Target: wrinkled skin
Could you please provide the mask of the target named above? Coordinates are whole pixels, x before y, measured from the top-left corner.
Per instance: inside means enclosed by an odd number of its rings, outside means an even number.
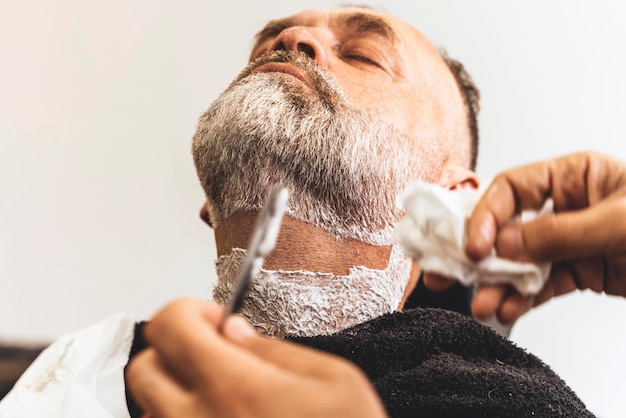
[[[484,286],[475,296],[472,306],[473,314],[481,320],[496,314],[502,323],[512,323],[528,310],[554,297],[580,289],[586,289],[626,297],[626,163],[605,155],[594,153],[579,153],[552,160],[532,164],[504,172],[496,178],[476,207],[470,219],[468,230],[467,255],[476,260],[486,256],[494,245],[501,256],[520,261],[555,262],[550,277],[538,295],[531,297],[523,297],[508,286]],[[555,215],[522,224],[506,225],[514,215],[524,209],[540,207],[548,196],[554,200]]]

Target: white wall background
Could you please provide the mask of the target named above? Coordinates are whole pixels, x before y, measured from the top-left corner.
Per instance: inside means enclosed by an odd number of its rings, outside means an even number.
[[[42,342],[121,311],[146,317],[171,298],[184,295],[208,297],[214,280],[213,261],[215,254],[212,233],[196,216],[203,197],[195,175],[190,154],[190,141],[198,116],[244,65],[253,35],[268,19],[290,14],[306,8],[333,7],[338,1],[290,1],[140,0],[132,1],[40,0],[0,1],[0,340]],[[626,24],[626,1],[527,0],[523,1],[480,0],[394,1],[371,3],[407,20],[466,64],[482,91],[480,176],[488,178],[505,168],[582,149],[596,149],[626,159]],[[626,300],[582,293],[553,301],[527,315],[514,329],[512,338],[554,367],[599,417],[624,416],[626,383]]]

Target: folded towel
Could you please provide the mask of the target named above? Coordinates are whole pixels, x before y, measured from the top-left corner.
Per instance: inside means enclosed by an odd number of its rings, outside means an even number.
[[[593,417],[578,397],[553,371],[536,357],[519,348],[490,328],[465,315],[434,308],[418,308],[390,314],[329,336],[293,338],[293,341],[347,358],[361,368],[373,383],[390,417],[540,417]]]

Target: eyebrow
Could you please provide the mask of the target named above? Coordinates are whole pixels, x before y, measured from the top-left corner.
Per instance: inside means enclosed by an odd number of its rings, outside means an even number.
[[[255,48],[268,39],[277,37],[281,32],[288,28],[302,24],[294,17],[288,17],[286,18],[272,20],[260,31],[255,35],[254,40],[254,48]]]
[[[395,43],[400,38],[387,19],[369,13],[355,12],[356,13],[343,14],[336,17],[333,26],[344,27],[350,30],[360,36],[377,35],[384,37]],[[253,50],[268,39],[277,37],[282,31],[291,27],[303,24],[300,20],[294,16],[270,21],[262,30],[257,33],[254,39],[254,45]]]
[[[338,26],[344,26],[358,35],[364,36],[372,34],[379,35],[395,42],[399,39],[397,32],[392,27],[388,20],[376,15],[365,13],[356,12],[351,14],[338,16]]]

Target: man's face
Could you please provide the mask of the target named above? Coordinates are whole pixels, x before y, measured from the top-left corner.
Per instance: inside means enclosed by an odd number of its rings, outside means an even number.
[[[262,205],[269,190],[275,183],[290,189],[287,215],[303,225],[311,225],[341,244],[333,249],[347,259],[354,256],[349,241],[391,249],[384,270],[351,263],[348,275],[327,269],[323,255],[327,250],[297,230],[284,241],[307,241],[303,254],[286,253],[286,257],[299,258],[315,252],[313,270],[291,269],[278,262],[279,271],[264,270],[254,281],[241,312],[261,331],[275,335],[313,335],[333,332],[397,309],[411,269],[411,262],[393,242],[393,228],[402,215],[395,205],[395,197],[413,178],[437,183],[454,150],[450,145],[468,138],[462,99],[453,77],[435,49],[416,31],[396,19],[362,8],[329,11],[312,11],[269,23],[259,34],[249,64],[200,119],[193,143],[194,162],[207,196],[207,206],[212,225],[219,231],[240,214],[256,213]],[[218,260],[218,283],[213,293],[217,302],[227,304],[244,254],[230,246]]]
[[[364,8],[353,8],[330,11],[311,11],[271,22],[259,33],[251,57],[252,62],[202,117],[194,141],[194,158],[206,192],[211,219],[216,227],[236,211],[253,211],[258,209],[271,182],[280,183],[292,191],[288,214],[342,237],[360,240],[374,244],[389,244],[390,232],[400,215],[395,206],[395,195],[414,178],[436,183],[454,150],[449,147],[467,132],[463,103],[455,80],[436,50],[415,30],[397,19]]]
[[[425,141],[419,149],[436,159],[442,159],[447,155],[433,155],[433,144],[423,140],[435,137],[439,138],[444,130],[450,135],[463,135],[467,129],[464,106],[455,80],[438,52],[422,34],[407,24],[391,16],[363,8],[347,8],[328,11],[306,11],[290,17],[273,21],[258,33],[251,55],[251,61],[273,50],[299,50],[313,58],[317,63],[344,92],[349,103],[356,108],[366,112],[374,112],[385,122],[395,127],[409,140],[418,142]],[[289,65],[281,66],[269,66],[261,70],[290,73]]]

